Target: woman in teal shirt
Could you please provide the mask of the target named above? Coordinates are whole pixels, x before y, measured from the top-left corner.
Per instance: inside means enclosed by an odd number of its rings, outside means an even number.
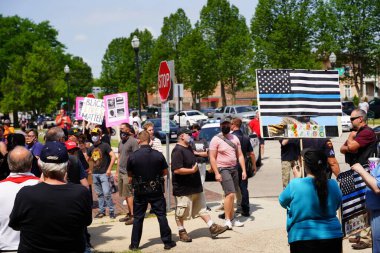
[[[287,209],[287,221],[288,241],[290,245],[290,253],[296,253],[300,252],[304,253],[321,252],[342,253],[342,239],[343,235],[340,223],[336,216],[336,211],[340,206],[342,198],[342,194],[335,180],[327,179],[326,173],[327,163],[327,159],[324,153],[318,150],[312,149],[304,149],[301,153],[304,159],[305,171],[307,176],[304,178],[294,178],[280,195],[279,200],[281,206]],[[300,177],[300,173],[295,177]]]

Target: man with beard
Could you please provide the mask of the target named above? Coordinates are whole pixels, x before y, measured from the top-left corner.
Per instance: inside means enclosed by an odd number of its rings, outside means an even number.
[[[125,222],[125,225],[133,225],[133,202],[132,185],[128,182],[127,165],[129,155],[139,149],[138,141],[132,136],[131,132],[131,128],[130,124],[126,123],[122,123],[120,126],[120,136],[121,140],[118,147],[119,156],[118,157],[117,169],[115,175],[115,179],[117,183],[118,181],[119,195],[120,197],[125,198],[128,208],[129,213],[124,217],[118,220],[121,222]]]

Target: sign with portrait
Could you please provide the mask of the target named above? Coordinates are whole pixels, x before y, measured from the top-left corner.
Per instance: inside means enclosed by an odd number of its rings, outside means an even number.
[[[76,120],[83,120],[83,117],[81,116],[82,112],[83,105],[84,101],[84,97],[76,97],[76,107],[75,116]]]
[[[128,122],[129,118],[128,101],[128,93],[124,92],[126,93],[121,93],[104,96],[103,98],[105,106],[105,117],[106,125],[107,127],[111,127],[116,125],[120,125],[121,123]]]

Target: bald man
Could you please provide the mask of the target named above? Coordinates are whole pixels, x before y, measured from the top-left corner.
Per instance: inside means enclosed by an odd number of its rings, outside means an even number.
[[[33,156],[29,150],[22,146],[17,146],[8,154],[8,163],[11,174],[7,178],[0,182],[0,202],[2,207],[0,209],[0,251],[17,251],[20,239],[20,232],[14,230],[8,226],[10,213],[11,213],[16,195],[22,187],[37,184],[40,180],[30,172],[32,167]]]

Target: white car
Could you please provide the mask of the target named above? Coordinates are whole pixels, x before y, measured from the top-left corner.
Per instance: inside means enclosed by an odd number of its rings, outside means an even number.
[[[178,112],[176,115],[175,114],[173,120],[177,123],[175,124],[180,124],[180,127],[185,126],[189,127],[191,126],[199,121],[205,121],[209,118],[206,115],[201,112],[197,110],[191,110],[187,111],[181,111],[178,116]]]
[[[352,127],[352,122],[351,124],[350,116],[344,113],[342,113],[341,121],[342,127],[342,131],[351,131]]]

